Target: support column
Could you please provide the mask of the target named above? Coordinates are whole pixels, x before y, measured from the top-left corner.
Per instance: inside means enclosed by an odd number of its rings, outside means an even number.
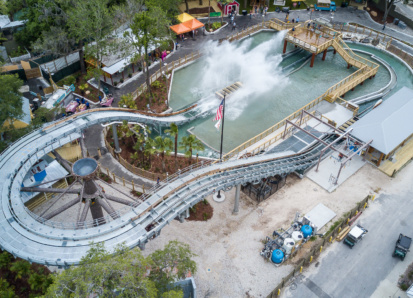
[[[310,67],[312,68],[313,67],[316,54],[314,53],[313,53],[311,58]]]
[[[336,53],[336,49],[334,49],[333,52],[334,56]]]
[[[384,155],[385,154],[381,153],[380,157],[377,163],[377,167],[379,167],[381,163],[382,159],[383,160]]]
[[[239,212],[239,202],[240,196],[241,184],[239,184],[236,186],[235,199],[233,213],[233,215],[237,215]]]
[[[349,69],[351,65],[348,63],[347,68],[348,69]]]
[[[120,147],[119,146],[119,142],[117,132],[117,124],[112,124],[113,137],[115,145],[115,153],[119,154],[121,151]]]
[[[364,84],[364,81],[363,81],[359,84],[362,85]]]
[[[325,61],[325,58],[327,53],[327,49],[326,48],[323,52],[322,61]]]
[[[284,40],[283,54],[286,53],[287,44],[287,40]]]
[[[110,75],[112,86],[114,85],[113,79],[112,75]]]

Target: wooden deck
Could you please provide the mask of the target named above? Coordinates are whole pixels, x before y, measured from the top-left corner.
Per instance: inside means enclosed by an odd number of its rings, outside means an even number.
[[[308,29],[304,29],[297,32],[298,33],[290,32],[290,34],[291,34],[295,37],[311,45],[316,46],[321,45],[327,42],[332,39],[332,37],[327,35],[323,35],[321,31],[315,30],[317,31],[306,30]]]
[[[413,157],[413,138],[409,138],[411,139],[402,147],[397,150],[393,156],[394,163],[393,161],[385,160],[379,167],[380,170],[386,174],[390,176],[392,176],[394,172],[397,172],[407,164]]]

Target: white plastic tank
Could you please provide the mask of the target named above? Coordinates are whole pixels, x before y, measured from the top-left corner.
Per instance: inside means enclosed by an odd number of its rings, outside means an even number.
[[[291,237],[295,242],[298,245],[300,245],[302,240],[304,239],[303,234],[301,231],[294,231],[291,235]]]
[[[284,240],[284,244],[283,247],[286,253],[286,254],[290,254],[295,244],[295,241],[291,238],[287,238]]]

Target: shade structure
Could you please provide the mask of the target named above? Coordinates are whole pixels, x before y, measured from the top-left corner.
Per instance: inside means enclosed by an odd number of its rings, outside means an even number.
[[[190,28],[191,31],[202,27],[204,26],[204,24],[196,19],[193,19],[182,23],[182,25],[186,26],[186,27]]]
[[[176,25],[170,26],[170,29],[175,32],[175,33],[179,35],[179,34],[183,34],[191,31],[193,30],[189,28],[181,23],[182,24],[178,24]]]
[[[194,19],[194,17],[186,13],[183,13],[179,15],[178,14],[177,19],[182,23],[188,21],[192,19]]]

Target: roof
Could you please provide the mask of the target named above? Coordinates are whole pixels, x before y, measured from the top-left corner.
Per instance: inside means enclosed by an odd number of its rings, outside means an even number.
[[[181,25],[183,25],[187,27],[191,30],[195,30],[204,26],[204,24],[196,19],[193,19],[182,23]]]
[[[181,24],[177,24],[177,25],[170,26],[170,29],[176,33],[177,34],[181,34],[186,33],[191,31],[193,30],[189,28],[182,23]]]
[[[15,27],[22,26],[27,22],[27,20],[24,20],[20,21],[14,21],[9,23],[2,27],[2,29],[11,28]]]
[[[10,20],[8,16],[6,15],[0,15],[0,28],[2,28],[6,25],[10,23]]]
[[[364,233],[364,230],[363,230],[357,226],[353,227],[349,233],[352,236],[357,239],[358,238]]]
[[[18,119],[21,121],[25,123],[30,124],[31,122],[31,112],[30,103],[28,98],[22,96],[22,100],[23,102],[22,107],[23,115]]]
[[[194,17],[186,13],[183,13],[179,15],[178,14],[177,18],[181,23],[189,20],[194,19]]]
[[[373,139],[371,146],[383,153],[387,155],[406,139],[413,133],[413,91],[405,86],[387,99],[380,105],[374,109],[350,127],[353,129],[351,134],[362,141],[366,142]]]
[[[331,0],[318,0],[317,3],[318,5],[318,3],[323,4],[330,4],[331,2]]]

